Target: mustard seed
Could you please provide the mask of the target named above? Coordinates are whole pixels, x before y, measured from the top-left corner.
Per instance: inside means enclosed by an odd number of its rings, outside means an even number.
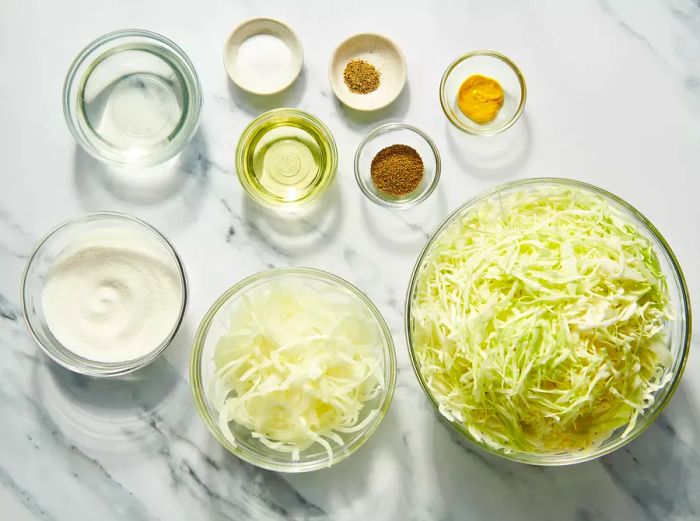
[[[373,65],[363,60],[354,59],[348,62],[344,70],[343,77],[345,83],[352,92],[360,94],[366,94],[374,91],[380,86],[380,73]]]
[[[421,157],[417,151],[411,147],[403,144],[395,144],[380,150],[372,160],[370,169],[372,181],[378,190],[392,196],[402,196],[411,193],[419,186],[424,174],[424,165]]]

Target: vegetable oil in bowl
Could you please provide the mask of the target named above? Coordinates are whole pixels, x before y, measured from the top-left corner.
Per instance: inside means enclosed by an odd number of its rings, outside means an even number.
[[[264,114],[252,122],[244,132],[238,144],[237,157],[237,169],[239,180],[250,196],[260,204],[275,207],[291,207],[316,200],[329,185],[334,175],[337,163],[337,153],[334,141],[326,126],[311,115],[292,109],[277,109]]]
[[[284,201],[294,201],[312,192],[319,176],[322,152],[317,143],[305,135],[303,130],[290,127],[276,128],[266,135],[256,149],[253,159],[253,170],[257,180],[266,191]]]

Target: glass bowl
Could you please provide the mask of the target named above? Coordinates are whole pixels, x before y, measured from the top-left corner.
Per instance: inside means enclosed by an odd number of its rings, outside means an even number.
[[[441,168],[441,160],[439,152],[435,144],[428,135],[416,127],[402,123],[389,123],[380,126],[373,130],[362,140],[357,149],[354,161],[354,170],[356,181],[364,195],[372,202],[385,207],[396,209],[406,209],[414,206],[428,198],[435,189],[440,178]],[[405,144],[416,150],[421,157],[424,167],[423,179],[415,190],[408,194],[401,196],[395,196],[380,191],[372,181],[371,170],[372,161],[378,152],[387,147],[396,144]]]
[[[664,387],[656,392],[654,402],[638,419],[633,429],[623,438],[624,427],[618,428],[607,439],[589,449],[573,452],[561,452],[541,453],[518,451],[507,452],[495,449],[474,437],[462,423],[445,419],[457,431],[469,441],[496,455],[512,460],[529,464],[548,466],[575,464],[594,459],[616,450],[640,435],[659,415],[670,400],[678,385],[686,363],[691,339],[691,316],[688,289],[680,266],[668,243],[654,226],[640,212],[618,197],[595,186],[573,180],[550,178],[539,178],[518,181],[505,184],[488,191],[467,202],[448,217],[431,238],[419,256],[410,281],[405,304],[405,330],[412,366],[421,386],[438,413],[442,415],[437,402],[423,377],[414,348],[412,303],[418,282],[421,276],[426,256],[438,239],[449,226],[483,202],[518,192],[536,190],[549,187],[568,187],[601,197],[625,219],[635,226],[653,244],[668,285],[670,302],[678,316],[667,324],[667,342],[672,360],[666,369],[670,379]]]
[[[142,368],[157,358],[173,340],[183,320],[188,299],[187,282],[182,261],[172,245],[163,235],[150,225],[134,217],[119,213],[101,212],[87,214],[70,220],[58,226],[41,239],[30,256],[21,279],[21,305],[27,328],[45,354],[64,367],[77,373],[99,377],[119,376]],[[171,329],[158,345],[153,345],[151,350],[143,356],[123,361],[113,362],[94,361],[76,354],[58,340],[49,327],[42,301],[43,291],[52,268],[61,254],[87,240],[100,237],[100,233],[111,233],[116,230],[128,234],[130,239],[140,239],[148,248],[148,253],[168,260],[174,273],[178,275],[181,299],[178,314]]]
[[[460,130],[469,134],[487,136],[497,134],[511,127],[519,118],[524,108],[527,96],[527,90],[524,77],[518,67],[508,58],[502,54],[495,51],[485,50],[479,50],[467,53],[459,57],[448,66],[442,77],[440,85],[440,100],[443,111],[451,123]],[[503,104],[497,115],[492,121],[482,124],[476,123],[463,114],[457,103],[457,96],[461,85],[469,77],[475,74],[480,74],[497,80],[503,89],[505,95]]]
[[[243,132],[238,142],[236,153],[236,169],[239,181],[250,197],[261,205],[276,209],[293,209],[316,201],[330,185],[337,169],[338,155],[334,139],[328,128],[318,118],[300,110],[288,108],[278,108],[264,113],[252,121]]]
[[[65,80],[63,92],[63,110],[68,127],[76,140],[85,151],[104,163],[120,166],[146,167],[161,163],[173,157],[187,145],[197,129],[202,101],[201,87],[193,65],[183,51],[170,40],[158,34],[144,30],[128,29],[109,33],[88,44],[79,54],[70,67]]]
[[[208,394],[214,370],[213,354],[218,340],[229,329],[230,313],[251,291],[279,280],[295,280],[321,287],[327,286],[344,293],[365,307],[374,318],[379,334],[383,339],[381,358],[385,383],[383,391],[371,401],[365,403],[359,418],[360,423],[367,417],[368,411],[376,409],[380,412],[358,432],[343,435],[343,444],[338,446],[332,441],[334,465],[353,454],[376,430],[387,412],[393,395],[396,377],[396,361],[392,336],[380,312],[364,294],[348,282],[327,272],[306,268],[270,269],[251,276],[232,287],[217,299],[206,314],[197,331],[190,366],[190,379],[197,409],[210,431],[222,446],[238,457],[256,466],[280,472],[295,473],[317,470],[328,466],[329,459],[325,449],[315,444],[301,451],[299,461],[293,461],[291,455],[272,450],[251,435],[249,430],[240,425],[230,422],[236,442],[235,446],[226,439],[219,426],[218,413],[208,398]]]

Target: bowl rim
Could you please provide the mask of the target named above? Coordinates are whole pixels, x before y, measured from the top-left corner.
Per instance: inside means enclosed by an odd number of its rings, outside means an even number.
[[[340,42],[335,48],[332,54],[329,62],[327,75],[331,89],[338,100],[347,107],[358,112],[369,113],[384,109],[396,101],[403,91],[407,82],[407,64],[405,56],[402,50],[396,42],[387,36],[378,33],[370,32],[363,32],[350,35]],[[394,96],[389,98],[383,104],[369,107],[352,104],[344,95],[335,88],[333,68],[338,59],[338,53],[341,47],[350,41],[358,38],[376,38],[382,40],[398,54],[400,61],[401,76],[400,79],[400,86]]]
[[[292,85],[298,77],[303,67],[304,57],[304,52],[302,43],[297,33],[287,24],[278,19],[267,17],[253,17],[242,22],[235,26],[229,34],[224,43],[223,54],[223,64],[229,78],[236,86],[247,93],[259,96],[270,96],[281,93]],[[237,33],[247,26],[256,22],[260,22],[277,26],[288,32],[299,51],[294,52],[290,49],[293,58],[298,59],[298,66],[290,77],[287,83],[283,86],[274,90],[263,90],[259,91],[251,90],[238,83],[235,79],[233,72],[229,66],[229,59],[230,55],[229,48]],[[263,32],[259,34],[267,34]]]
[[[375,418],[365,429],[355,445],[339,457],[333,457],[333,467],[352,455],[371,438],[385,418],[393,399],[397,377],[397,366],[395,345],[391,331],[380,311],[367,295],[345,279],[323,270],[305,267],[293,267],[291,268],[274,268],[258,272],[241,280],[222,293],[214,302],[207,311],[196,331],[189,367],[190,385],[197,411],[211,433],[224,448],[244,461],[261,468],[286,473],[297,473],[308,472],[327,468],[328,459],[326,455],[320,460],[309,462],[273,462],[257,459],[255,453],[243,450],[237,446],[232,446],[220,431],[217,419],[210,414],[210,408],[201,377],[203,351],[206,338],[215,315],[230,299],[254,283],[262,280],[290,276],[301,276],[332,283],[340,286],[357,297],[366,305],[378,324],[384,337],[383,347],[388,354],[388,371],[389,377],[385,383],[384,397]]]
[[[620,448],[640,436],[656,419],[669,403],[676,391],[687,363],[692,337],[692,317],[689,291],[684,275],[677,258],[667,241],[653,224],[633,206],[611,192],[592,184],[567,178],[540,177],[523,179],[505,183],[484,191],[469,199],[448,215],[433,233],[421,251],[413,268],[404,303],[404,332],[409,356],[414,373],[423,391],[439,416],[468,441],[492,454],[510,461],[539,466],[565,466],[598,459]],[[456,218],[469,207],[504,190],[539,185],[554,185],[567,186],[593,192],[611,200],[625,209],[649,231],[659,243],[668,257],[671,267],[678,279],[681,300],[679,313],[683,313],[685,320],[685,329],[680,352],[680,362],[676,372],[668,383],[662,400],[645,422],[638,422],[640,428],[602,450],[598,449],[572,456],[566,460],[529,459],[528,454],[520,452],[506,453],[476,440],[463,425],[443,417],[436,401],[429,389],[418,366],[414,351],[411,332],[411,303],[418,277],[418,273],[428,252],[442,231],[453,223]]]
[[[508,129],[515,124],[520,117],[524,109],[527,99],[527,87],[524,75],[516,64],[509,58],[505,55],[497,51],[482,49],[468,52],[460,56],[450,63],[443,74],[439,86],[439,97],[442,110],[445,115],[452,124],[461,131],[473,136],[492,136],[500,133]],[[521,92],[519,105],[512,117],[505,123],[497,127],[488,127],[481,130],[478,128],[465,125],[455,118],[449,107],[449,102],[446,98],[446,86],[449,76],[458,65],[467,60],[479,56],[485,56],[500,60],[508,66],[514,73],[517,77]]]
[[[92,40],[81,49],[71,63],[65,76],[62,91],[62,107],[65,121],[76,142],[89,154],[96,159],[106,164],[122,167],[149,167],[163,163],[175,156],[187,145],[198,129],[203,99],[201,82],[193,63],[183,49],[170,39],[158,33],[144,29],[126,28],[105,33]],[[76,74],[84,65],[89,67],[103,55],[94,56],[92,61],[87,64],[86,60],[103,46],[124,38],[139,38],[152,41],[171,52],[180,62],[182,69],[181,73],[186,74],[185,83],[192,83],[186,87],[189,108],[186,118],[176,135],[179,139],[173,139],[169,144],[162,147],[158,153],[151,154],[136,161],[108,156],[102,153],[86,136],[73,105],[75,100],[76,86],[86,79],[84,74],[80,79]],[[102,138],[96,134],[97,139]]]
[[[338,164],[338,151],[335,139],[329,128],[318,118],[310,113],[297,108],[281,107],[264,112],[252,120],[241,133],[236,146],[235,157],[236,174],[239,182],[248,196],[257,203],[273,210],[297,208],[301,206],[306,206],[317,201],[327,190],[331,186],[336,175]],[[289,116],[305,120],[315,127],[316,131],[324,138],[330,151],[328,164],[321,189],[301,199],[292,201],[270,201],[259,195],[252,187],[246,175],[245,159],[251,151],[248,150],[251,138],[259,126],[267,120],[284,116]]]
[[[372,202],[381,206],[399,210],[407,209],[413,207],[427,199],[433,192],[437,186],[441,176],[442,163],[440,154],[436,144],[424,131],[417,127],[406,123],[396,122],[389,122],[381,125],[372,130],[362,139],[357,148],[355,153],[353,166],[356,181],[363,194]],[[407,130],[416,134],[424,140],[429,146],[433,153],[435,161],[435,173],[431,182],[427,189],[415,197],[401,200],[395,200],[381,198],[370,191],[363,180],[360,170],[360,156],[365,147],[374,139],[383,134],[398,129]]]
[[[184,320],[189,300],[189,286],[186,272],[182,259],[174,246],[166,236],[155,227],[143,220],[127,213],[108,211],[86,213],[73,217],[58,224],[44,234],[34,247],[23,269],[19,285],[21,309],[25,325],[35,342],[48,357],[63,367],[75,373],[93,377],[108,378],[122,376],[147,366],[162,354],[170,345],[180,329]],[[29,270],[42,247],[56,234],[70,227],[94,220],[103,218],[121,221],[128,221],[135,224],[162,241],[165,247],[175,262],[179,276],[182,292],[179,315],[171,331],[158,347],[142,357],[122,362],[97,362],[75,355],[75,359],[87,361],[92,366],[81,366],[69,363],[54,354],[51,349],[41,342],[29,318],[27,303],[25,297]],[[68,348],[64,346],[66,350],[72,353]]]

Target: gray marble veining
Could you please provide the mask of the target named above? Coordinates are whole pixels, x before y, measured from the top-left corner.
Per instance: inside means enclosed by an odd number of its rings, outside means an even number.
[[[669,240],[685,269],[693,301],[700,297],[700,246],[698,194],[700,190],[700,2],[689,0],[595,0],[575,2],[430,2],[426,0],[337,3],[328,2],[110,1],[98,6],[85,0],[61,2],[3,2],[0,6],[0,55],[5,81],[0,81],[0,348],[0,520],[26,520],[360,520],[686,521],[700,519],[700,362],[696,340],[681,386],[664,414],[637,441],[598,461],[565,468],[537,468],[506,462],[465,443],[436,416],[413,376],[403,337],[403,300],[414,261],[429,235],[451,210],[475,194],[500,182],[532,176],[567,176],[598,184],[625,198],[647,215]],[[193,333],[210,303],[226,288],[249,274],[275,266],[310,266],[332,271],[355,283],[372,298],[388,321],[398,347],[399,377],[392,409],[376,434],[355,456],[331,469],[303,475],[280,475],[247,465],[221,449],[198,418],[190,393],[187,371]],[[21,273],[36,241],[57,223],[79,213],[98,210],[127,211],[147,220],[167,234],[184,259],[191,286],[191,304],[185,323],[166,355],[145,369],[121,380],[96,380],[74,375],[48,360],[33,343],[24,326],[17,296]],[[152,29],[173,39],[189,54],[201,78],[205,97],[202,124],[190,147],[170,166],[141,175],[114,173],[77,148],[64,124],[59,100],[63,77],[75,53],[95,36],[127,25]],[[236,180],[232,159],[238,135],[253,117],[275,106],[295,106],[316,114],[334,133],[341,156],[336,184],[312,213],[286,220],[249,202]],[[472,139],[453,130],[440,111],[436,90],[444,67],[459,53],[476,48],[495,48],[518,62],[528,80],[529,98],[523,119],[506,134],[489,140]],[[380,122],[403,119],[422,128],[436,141],[444,160],[442,184],[424,205],[395,214],[367,202],[355,184],[351,161],[361,137]],[[295,28],[306,49],[302,76],[288,92],[268,98],[249,97],[229,84],[221,62],[221,47],[233,25],[259,14],[280,18]],[[371,115],[353,113],[336,102],[328,86],[326,69],[332,49],[345,36],[363,30],[388,34],[403,48],[408,62],[408,88],[392,107]]]

